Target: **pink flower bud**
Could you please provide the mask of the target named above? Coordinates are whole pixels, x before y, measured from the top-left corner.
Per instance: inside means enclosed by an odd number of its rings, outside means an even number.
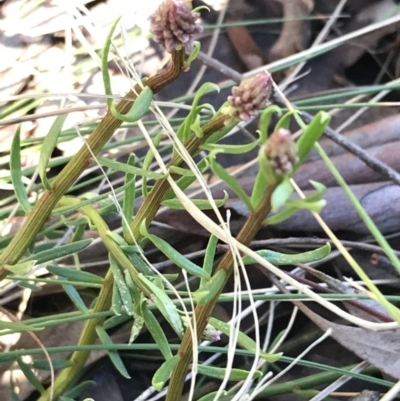
[[[247,121],[252,117],[257,115],[260,110],[266,107],[269,103],[269,99],[272,93],[273,88],[271,75],[266,71],[255,76],[242,81],[238,87],[233,87],[232,92],[232,96],[228,97],[229,106],[224,111],[224,113],[242,121]]]
[[[287,174],[291,172],[294,166],[298,161],[297,146],[293,139],[290,131],[284,128],[280,128],[270,136],[265,145],[264,150],[266,156],[271,166],[277,174]]]
[[[200,33],[202,31],[202,27],[195,22],[199,17],[199,13],[193,12],[190,5],[191,1],[189,0],[165,0],[158,8],[153,15],[150,16],[151,27],[150,29],[154,36],[153,40],[162,45],[170,52],[175,49],[178,45],[182,45],[189,54],[193,50],[193,35]]]

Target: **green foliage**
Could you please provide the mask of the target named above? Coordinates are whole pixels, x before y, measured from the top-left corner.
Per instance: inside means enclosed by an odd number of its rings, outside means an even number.
[[[20,133],[21,129],[19,125],[13,139],[10,154],[10,162],[11,178],[15,193],[17,199],[25,213],[28,213],[32,208],[28,199],[27,193],[25,188],[23,184],[23,178],[21,166],[21,154]]]

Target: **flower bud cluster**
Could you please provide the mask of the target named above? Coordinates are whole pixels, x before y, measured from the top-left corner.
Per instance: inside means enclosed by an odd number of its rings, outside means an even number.
[[[292,172],[294,166],[298,161],[297,151],[298,152],[297,146],[293,139],[290,131],[284,128],[280,128],[270,136],[265,145],[264,150],[266,157],[270,163],[271,166],[277,174],[287,174]]]
[[[271,75],[267,72],[263,72],[253,77],[243,80],[240,85],[232,89],[232,96],[227,97],[229,105],[222,111],[226,114],[232,117],[232,119],[238,119],[242,121],[247,121],[252,117],[256,116],[260,110],[266,107],[269,103],[269,99],[273,90]]]
[[[201,14],[193,12],[190,4],[191,0],[165,0],[150,18],[151,27],[150,29],[154,36],[153,39],[165,47],[167,51],[172,52],[177,46],[182,45],[189,54],[193,50],[193,36],[201,32],[203,28],[196,22]]]

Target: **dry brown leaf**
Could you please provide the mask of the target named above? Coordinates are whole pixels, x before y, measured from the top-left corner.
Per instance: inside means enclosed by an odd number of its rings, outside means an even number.
[[[302,303],[296,301],[295,305],[315,323],[319,327],[325,331],[332,329],[331,336],[344,347],[362,359],[368,362],[396,380],[400,380],[400,329],[389,331],[382,331],[378,332],[356,327],[346,326],[328,321],[312,311]]]

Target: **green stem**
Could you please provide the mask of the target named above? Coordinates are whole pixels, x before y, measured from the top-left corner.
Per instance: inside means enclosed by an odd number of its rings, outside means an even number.
[[[149,296],[150,294],[147,288],[141,282],[138,277],[138,273],[118,245],[108,236],[109,228],[100,215],[92,206],[84,206],[78,209],[78,210],[87,216],[96,228],[103,242],[109,251],[117,260],[122,266],[128,270],[132,278],[142,292]],[[90,354],[90,351],[75,351],[70,359],[72,366],[64,369],[54,383],[54,399],[58,399],[63,393],[74,378],[84,366]],[[101,312],[109,309],[111,305],[113,284],[114,279],[111,269],[109,269],[104,280],[104,282],[94,306],[93,313]],[[78,345],[89,345],[93,343],[97,337],[96,330],[96,326],[104,323],[105,317],[98,317],[86,321],[79,340]],[[64,198],[59,202],[58,206],[68,206],[78,204],[79,200],[71,198]],[[37,401],[49,401],[51,393],[50,387],[41,396]]]
[[[165,195],[170,188],[167,178],[158,180],[142,204],[130,226],[130,230],[127,230],[125,237],[126,242],[132,244],[141,240],[142,238],[140,231],[141,224],[145,219],[147,227],[154,218],[163,200]],[[199,137],[195,136],[184,145],[188,153],[193,156],[200,151],[200,147],[211,135],[225,127],[225,122],[227,118],[225,115],[220,114],[211,119],[211,120],[202,126],[203,136]],[[182,166],[184,162],[180,155],[176,154],[168,164],[167,167],[174,166]],[[175,177],[173,173],[171,177]]]
[[[80,175],[92,162],[92,156],[97,154],[111,137],[115,131],[123,122],[116,118],[109,111],[90,136],[87,141],[78,152],[70,161],[52,183],[52,190],[45,191],[30,213],[28,213],[26,220],[24,224],[7,247],[0,256],[0,279],[4,278],[7,272],[3,265],[7,264],[13,265],[18,261],[35,238],[42,227],[46,222],[55,206],[64,194]],[[172,62],[169,67],[147,80],[144,84],[150,87],[154,94],[158,92],[178,77],[182,71],[184,64],[185,55],[183,50],[172,51]],[[118,103],[117,107],[118,113],[125,114],[131,109],[133,103],[136,98],[136,93],[140,93],[141,87],[137,85]]]
[[[172,372],[167,394],[166,401],[175,401],[181,398],[182,393],[188,368],[192,358],[193,343],[191,330],[187,329],[177,354],[179,355],[180,361],[175,367]],[[273,192],[277,184],[270,184],[267,188],[259,205],[253,213],[249,217],[236,238],[240,242],[247,245],[251,242],[264,223],[265,219],[271,208],[270,200]],[[210,302],[204,305],[197,305],[194,314],[196,320],[197,338],[199,338],[205,329],[214,307],[227,281],[233,270],[233,254],[229,250],[223,257],[220,262],[215,273],[223,269],[226,273],[226,277],[225,282],[221,289]]]

